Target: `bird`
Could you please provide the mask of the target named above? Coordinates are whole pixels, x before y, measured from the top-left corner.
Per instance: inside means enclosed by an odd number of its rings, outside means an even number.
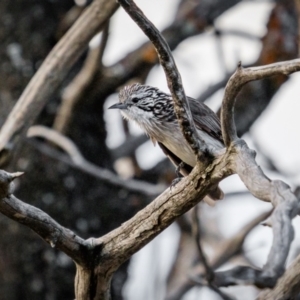
[[[109,107],[109,109],[119,109],[124,118],[128,120],[137,123],[141,128],[150,138],[155,146],[157,143],[165,154],[176,167],[177,172],[184,176],[188,175],[196,164],[196,156],[188,143],[185,139],[182,133],[175,113],[173,101],[171,95],[164,92],[155,87],[134,83],[134,84],[126,86],[119,91],[119,102]],[[186,97],[188,102],[198,135],[205,143],[208,148],[214,151],[220,150],[224,148],[224,142],[222,137],[220,121],[217,115],[205,104],[190,97]],[[224,196],[222,191],[217,185],[208,195],[210,199],[206,199],[208,204],[214,205],[214,200],[221,200]]]

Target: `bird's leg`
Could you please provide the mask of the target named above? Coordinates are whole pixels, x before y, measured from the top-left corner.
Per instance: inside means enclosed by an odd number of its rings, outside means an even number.
[[[177,178],[182,178],[182,176],[180,172],[181,168],[182,168],[186,165],[185,164],[182,160],[178,165],[175,170],[175,172],[177,176]]]
[[[185,164],[183,161],[181,161],[176,168],[175,171],[177,178],[175,178],[172,182],[170,186],[170,188],[174,187],[178,182],[180,182],[183,177],[181,173],[180,172],[181,168],[183,168]]]

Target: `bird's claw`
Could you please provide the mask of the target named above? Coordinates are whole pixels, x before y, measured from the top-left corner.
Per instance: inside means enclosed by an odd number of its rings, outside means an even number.
[[[177,178],[181,177],[181,173],[180,172],[181,168],[183,168],[185,164],[185,163],[181,161],[176,168],[175,172],[177,177],[179,177]]]
[[[172,181],[172,182],[170,186],[170,189],[172,189],[175,185],[181,181],[183,177],[178,177],[176,178]]]
[[[180,182],[183,177],[182,176],[180,172],[181,168],[183,168],[185,164],[183,163],[185,162],[180,162],[176,168],[175,172],[177,177],[178,178],[175,178],[172,182],[170,186],[170,189],[176,185],[176,184]]]

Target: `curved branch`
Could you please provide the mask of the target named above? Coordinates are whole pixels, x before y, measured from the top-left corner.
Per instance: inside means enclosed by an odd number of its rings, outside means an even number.
[[[158,55],[160,63],[163,67],[174,103],[175,112],[183,134],[187,142],[188,142],[196,156],[199,160],[204,161],[208,158],[204,155],[209,152],[207,147],[203,140],[198,136],[186,97],[179,72],[177,68],[169,46],[166,41],[157,29],[147,18],[132,0],[117,0],[124,9],[137,24],[153,44]]]
[[[291,61],[280,62],[258,67],[243,68],[240,62],[236,71],[231,77],[225,89],[225,93],[223,99],[221,113],[222,134],[225,144],[225,146],[229,147],[231,143],[238,139],[237,135],[236,128],[234,120],[234,107],[236,99],[237,94],[245,84],[251,81],[257,80],[276,75],[281,75],[279,74],[287,75],[291,74],[300,70],[300,59],[289,60]]]
[[[56,131],[46,127],[37,125],[29,128],[27,135],[29,137],[42,137],[55,144],[65,151],[69,156],[71,161],[67,159],[61,158],[64,162],[73,166],[93,176],[110,184],[118,186],[130,191],[137,192],[144,195],[149,196],[156,196],[161,193],[166,189],[165,185],[160,184],[155,185],[150,183],[139,180],[129,179],[126,180],[119,177],[119,176],[108,170],[100,167],[86,160],[83,156],[78,148],[73,141]],[[54,158],[59,159],[60,155],[55,155]]]
[[[233,171],[238,174],[241,179],[252,194],[259,199],[272,203],[275,208],[272,216],[273,232],[274,234],[272,247],[269,254],[267,262],[257,282],[264,283],[265,286],[274,286],[277,280],[284,271],[284,266],[294,234],[291,221],[299,212],[299,206],[297,197],[293,194],[288,185],[281,181],[268,179],[255,161],[255,152],[249,149],[243,140],[238,139],[234,119],[234,107],[237,94],[247,82],[281,74],[287,75],[300,70],[300,59],[293,60],[257,67],[243,69],[240,63],[235,73],[234,73],[230,79],[226,87],[223,101],[221,114],[222,132],[224,140],[226,146],[233,149],[236,154],[231,157],[234,164]]]
[[[273,243],[266,263],[259,278],[255,281],[265,286],[274,286],[278,278],[283,274],[285,262],[288,254],[291,242],[293,239],[294,233],[291,221],[299,212],[300,208],[298,199],[287,184],[278,180],[269,180],[255,161],[255,152],[249,149],[243,140],[237,140],[232,144],[233,152],[231,159],[233,159],[233,171],[238,174],[241,179],[252,194],[259,199],[264,201],[271,202],[275,209],[272,215]]]
[[[109,26],[108,20],[102,32],[101,40],[100,44],[95,47],[90,47],[87,56],[83,65],[81,69],[69,85],[65,88],[63,92],[60,106],[57,111],[55,119],[53,123],[53,128],[58,131],[62,133],[66,132],[75,106],[80,99],[81,99],[82,95],[91,82],[97,70],[102,63],[102,59],[107,42],[108,38]]]
[[[0,212],[10,218],[29,227],[53,247],[54,247],[64,252],[79,264],[84,265],[86,262],[85,253],[84,249],[89,247],[89,242],[82,239],[73,232],[59,224],[47,214],[41,210],[35,207],[23,202],[15,197],[12,193],[13,186],[12,185],[12,180],[24,173],[9,173],[0,169]]]

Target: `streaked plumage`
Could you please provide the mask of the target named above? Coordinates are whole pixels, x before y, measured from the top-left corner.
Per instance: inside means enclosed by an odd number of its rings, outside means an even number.
[[[196,158],[189,145],[184,138],[181,132],[175,113],[171,95],[165,93],[154,87],[143,85],[137,83],[132,85],[124,87],[119,93],[119,103],[109,108],[119,108],[123,116],[127,119],[135,121],[149,136],[155,145],[156,141],[164,152],[177,167],[183,161],[186,167],[179,169],[183,175],[187,175],[196,164]],[[187,97],[198,134],[211,149],[216,151],[222,149],[224,146],[219,119],[213,111],[201,102],[197,102],[194,98]]]

